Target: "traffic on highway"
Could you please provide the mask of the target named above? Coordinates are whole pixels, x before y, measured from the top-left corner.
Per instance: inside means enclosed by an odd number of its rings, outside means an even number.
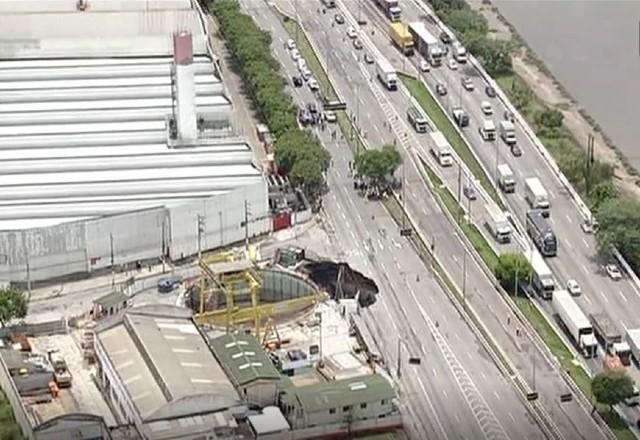
[[[404,159],[402,185],[403,208],[428,241],[458,285],[472,291],[467,301],[477,301],[477,313],[488,327],[490,319],[506,322],[489,331],[539,395],[544,407],[561,409],[552,412],[555,429],[564,438],[585,438],[596,431],[608,438],[611,433],[590,412],[588,398],[579,391],[527,324],[511,329],[512,306],[506,298],[488,297],[494,291],[493,282],[441,206],[428,188],[425,166],[436,173],[498,254],[513,251],[524,254],[533,268],[532,276],[521,282],[557,333],[591,375],[603,370],[623,370],[635,380],[640,380],[640,372],[630,360],[640,361],[639,321],[633,313],[640,305],[640,294],[628,267],[621,261],[602,261],[598,255],[594,235],[597,225],[583,202],[567,182],[552,159],[496,83],[481,68],[452,33],[420,1],[360,0],[348,6],[340,0],[319,2],[317,8],[301,8],[295,0],[275,2],[278,10],[301,23],[356,127],[357,135],[371,148],[390,143],[399,148]],[[331,147],[338,131],[333,124],[326,132],[326,115],[333,119],[333,112],[312,111],[324,92],[296,47],[296,38],[264,16],[265,24],[283,44],[275,51],[284,64],[300,108],[300,123],[311,119],[320,138],[329,136],[328,146],[334,158],[335,176],[339,176],[341,163],[350,171],[353,157],[348,149]],[[424,85],[478,161],[482,175],[469,165],[416,96],[412,96],[403,80],[406,73]],[[354,224],[371,222],[371,229],[385,213],[359,217],[371,207],[343,189],[350,176],[328,177],[332,191],[342,194],[328,211],[338,224],[351,221],[337,217],[336,212],[351,213]],[[639,417],[637,396],[626,400],[618,409],[632,426]],[[368,227],[350,238],[367,243]],[[547,372],[535,378],[535,356]],[[573,394],[577,403],[569,406],[558,397]],[[408,319],[412,325],[424,325],[425,316]],[[396,293],[400,306],[394,313],[401,315],[405,297]],[[393,258],[397,264],[407,258],[405,250]],[[514,334],[528,338],[524,344],[512,340]],[[481,180],[486,178],[493,188],[484,187]],[[380,274],[386,271],[374,267],[371,272]],[[362,260],[371,249],[363,247]],[[390,292],[399,289],[390,282]],[[407,307],[420,306],[416,300]],[[399,235],[392,243],[403,241]]]

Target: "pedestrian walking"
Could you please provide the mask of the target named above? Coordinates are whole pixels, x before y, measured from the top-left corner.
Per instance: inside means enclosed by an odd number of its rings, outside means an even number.
[[[519,327],[517,328],[516,329],[516,336],[519,337],[520,335],[520,331]]]
[[[510,325],[510,318],[508,315],[507,320],[507,325]]]

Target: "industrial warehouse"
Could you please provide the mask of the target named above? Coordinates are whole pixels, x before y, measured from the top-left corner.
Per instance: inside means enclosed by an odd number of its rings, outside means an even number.
[[[233,109],[209,44],[206,22],[196,4],[188,0],[125,2],[104,0],[75,2],[54,0],[45,2],[3,2],[0,6],[3,44],[0,48],[0,187],[0,277],[6,281],[30,282],[79,273],[89,273],[111,266],[165,258],[179,260],[206,249],[239,241],[270,230],[267,184],[260,168],[255,163],[250,146],[238,136]]]

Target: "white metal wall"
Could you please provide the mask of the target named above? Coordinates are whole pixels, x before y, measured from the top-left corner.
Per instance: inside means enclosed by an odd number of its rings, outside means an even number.
[[[44,228],[0,232],[0,281],[22,282],[43,280],[107,268],[111,265],[111,253],[116,266],[143,260],[160,258],[164,248],[173,260],[198,253],[198,215],[202,216],[204,228],[201,238],[202,251],[245,240],[244,220],[246,200],[249,216],[249,237],[269,232],[271,228],[271,220],[268,207],[267,186],[263,178],[254,183],[231,191],[225,194],[170,208],[159,207],[141,211],[70,223]]]

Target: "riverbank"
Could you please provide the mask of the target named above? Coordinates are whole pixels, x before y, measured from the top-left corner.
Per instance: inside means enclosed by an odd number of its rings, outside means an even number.
[[[488,0],[467,0],[469,5],[484,16],[488,23],[491,36],[496,39],[511,40],[518,45],[518,49],[514,51],[512,59],[514,74],[531,89],[537,100],[560,111],[564,117],[563,123],[573,139],[575,144],[586,151],[586,141],[590,133],[594,135],[595,141],[595,157],[603,162],[611,164],[614,168],[614,175],[617,186],[625,192],[633,194],[636,198],[640,198],[640,178],[637,172],[614,145],[610,138],[603,132],[599,126],[557,80],[522,39],[514,28]]]

